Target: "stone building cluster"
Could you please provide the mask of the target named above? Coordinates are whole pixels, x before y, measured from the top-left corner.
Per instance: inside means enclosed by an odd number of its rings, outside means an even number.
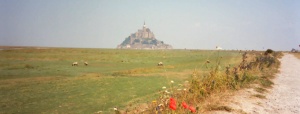
[[[150,29],[146,27],[145,23],[144,22],[143,28],[138,30],[136,33],[132,33],[130,37],[135,38],[148,38],[155,39],[155,37],[153,33],[153,31],[152,33]]]
[[[145,21],[142,29],[140,29],[136,32],[131,34],[131,35],[126,38],[125,39],[121,44],[117,46],[117,48],[122,49],[172,49],[172,46],[164,43],[163,41],[160,41],[156,39],[154,33],[148,28],[146,26]]]

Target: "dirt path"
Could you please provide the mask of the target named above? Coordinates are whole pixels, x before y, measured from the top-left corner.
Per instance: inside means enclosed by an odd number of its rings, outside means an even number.
[[[276,77],[273,81],[274,83],[273,88],[269,89],[267,93],[265,93],[266,99],[257,98],[252,95],[258,94],[253,88],[240,91],[231,99],[227,105],[234,109],[234,111],[230,113],[237,114],[241,113],[258,114],[300,114],[300,59],[298,59],[294,56],[286,53],[281,60],[281,64],[280,71],[276,76]],[[223,111],[211,112],[215,114],[222,113],[228,113]]]
[[[285,54],[283,58],[281,60],[281,65],[280,72],[274,80],[275,85],[273,87],[270,94],[266,96],[269,101],[264,104],[269,107],[271,111],[271,112],[284,114],[291,113],[295,113],[299,114],[300,112],[300,60],[298,59],[294,56],[290,54]]]

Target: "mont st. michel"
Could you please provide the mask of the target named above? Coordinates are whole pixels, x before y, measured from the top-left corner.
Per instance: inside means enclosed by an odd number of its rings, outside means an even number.
[[[126,38],[125,39],[121,44],[116,47],[119,49],[172,49],[172,46],[168,44],[166,44],[162,41],[160,41],[156,39],[154,34],[150,29],[146,27],[145,22],[144,23],[143,27],[136,32],[131,34],[131,35]]]

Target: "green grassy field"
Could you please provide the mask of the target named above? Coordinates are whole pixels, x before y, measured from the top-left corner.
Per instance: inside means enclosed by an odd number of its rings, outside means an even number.
[[[43,48],[39,49],[33,48],[25,48],[21,49],[16,49],[0,50],[0,113],[93,113],[101,110],[108,113],[112,111],[112,108],[116,106],[121,108],[126,106],[130,103],[143,103],[152,101],[157,96],[157,92],[163,86],[167,86],[172,79],[177,83],[181,83],[188,80],[194,70],[204,71],[209,70],[216,64],[217,57],[222,57],[221,66],[230,64],[233,65],[241,62],[241,55],[236,51],[214,51],[192,50],[128,50],[106,49],[91,49],[69,48]],[[79,62],[79,66],[70,66],[75,61]],[[164,62],[164,66],[156,66],[159,61]],[[207,59],[211,62],[208,66],[204,65]],[[84,66],[86,60],[90,65]],[[220,70],[225,70],[224,66]]]

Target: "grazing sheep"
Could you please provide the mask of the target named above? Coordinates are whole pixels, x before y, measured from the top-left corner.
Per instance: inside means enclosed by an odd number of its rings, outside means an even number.
[[[207,59],[206,63],[210,63],[209,59],[208,61]]]
[[[87,66],[88,64],[88,62],[84,62],[84,65]]]
[[[163,66],[163,64],[164,63],[160,62],[159,61],[158,66]]]
[[[78,66],[78,62],[74,62],[73,61],[72,66]]]

